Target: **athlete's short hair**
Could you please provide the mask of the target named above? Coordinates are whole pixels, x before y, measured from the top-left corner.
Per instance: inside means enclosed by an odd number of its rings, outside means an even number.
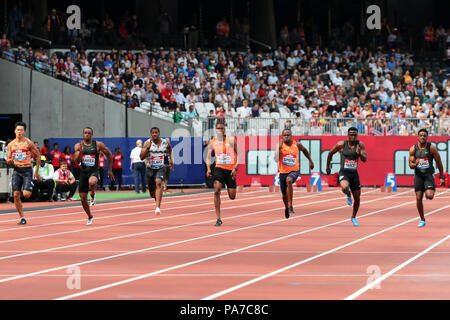
[[[14,131],[18,126],[23,126],[25,131],[26,131],[27,126],[26,123],[20,121],[20,122],[15,123],[14,127]]]
[[[150,132],[152,132],[153,130],[157,130],[160,134],[160,129],[158,127],[154,127],[152,128],[151,128]]]
[[[291,129],[287,128],[286,128],[282,131],[282,135],[283,135],[285,131],[289,131],[289,132],[292,136],[292,132]]]
[[[84,130],[88,129],[91,130],[92,134],[94,133],[92,128],[90,127],[85,127],[83,130],[84,133]]]
[[[418,131],[418,135],[420,135],[421,132],[425,132],[427,136],[429,135],[427,130],[423,128]]]
[[[358,132],[358,129],[355,127],[351,127],[348,129],[348,133],[352,132],[350,131],[354,131]]]

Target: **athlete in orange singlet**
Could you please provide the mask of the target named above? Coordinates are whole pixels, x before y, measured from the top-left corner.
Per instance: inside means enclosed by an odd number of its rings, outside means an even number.
[[[215,226],[221,226],[222,224],[220,209],[221,202],[220,197],[222,189],[226,184],[229,198],[233,201],[236,197],[236,176],[238,168],[238,155],[237,142],[235,137],[231,137],[225,134],[225,125],[221,123],[216,123],[216,137],[212,139],[208,145],[208,151],[206,160],[207,172],[207,177],[209,178],[213,177],[215,193],[214,194],[214,199],[217,221]],[[216,162],[213,176],[211,170],[211,157],[213,150],[215,154]]]
[[[39,171],[41,159],[41,155],[39,151],[31,140],[25,137],[26,128],[26,124],[22,122],[15,123],[15,131],[16,138],[7,145],[7,165],[14,165],[14,171],[12,177],[12,190],[14,194],[14,204],[21,218],[19,225],[25,225],[27,222],[23,212],[23,209],[21,199],[21,192],[23,189],[23,195],[25,199],[29,199],[32,193],[33,188],[32,183],[33,173],[31,159],[31,153],[35,154],[36,162],[35,178],[40,182],[42,179],[39,174]]]
[[[307,149],[299,142],[293,141],[291,130],[285,129],[282,133],[283,138],[276,148],[274,159],[279,164],[280,180],[280,188],[283,196],[283,200],[285,207],[285,216],[287,220],[294,212],[293,205],[293,183],[298,180],[299,172],[299,154],[300,150],[310,162],[310,169],[314,170],[314,164]]]

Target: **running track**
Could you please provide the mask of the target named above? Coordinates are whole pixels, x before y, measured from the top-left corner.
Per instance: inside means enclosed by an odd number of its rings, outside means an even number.
[[[162,216],[154,217],[154,201],[142,200],[97,205],[93,208],[94,224],[90,227],[85,226],[86,217],[81,207],[56,208],[26,213],[29,224],[24,227],[17,226],[18,214],[14,213],[0,215],[0,299],[55,299],[192,300],[225,300],[383,299],[450,299],[450,227],[450,189],[439,189],[434,201],[424,201],[427,223],[425,228],[417,229],[419,220],[412,188],[401,189],[396,193],[382,193],[377,189],[363,189],[362,201],[358,220],[361,227],[353,227],[350,221],[351,208],[346,205],[345,198],[337,188],[331,188],[319,193],[307,193],[305,189],[295,189],[294,200],[295,215],[286,221],[280,194],[263,190],[240,193],[235,201],[229,201],[223,191],[222,204],[223,227],[214,227],[215,219],[212,192],[163,199]]]

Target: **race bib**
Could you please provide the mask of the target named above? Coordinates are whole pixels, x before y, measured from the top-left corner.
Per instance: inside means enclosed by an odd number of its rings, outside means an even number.
[[[95,156],[89,155],[83,155],[82,160],[82,165],[84,166],[91,167],[95,166]]]
[[[356,160],[352,160],[346,159],[344,163],[344,169],[356,170],[358,166],[358,161]]]
[[[427,158],[419,158],[419,162],[417,166],[418,169],[426,169],[430,168],[430,166],[429,162]]]
[[[233,163],[231,161],[231,157],[229,155],[225,154],[220,154],[217,158],[217,164],[229,164]]]
[[[27,152],[28,151],[24,150],[18,149],[20,150],[16,150],[14,154],[14,160],[17,161],[23,161],[27,159]]]
[[[283,157],[283,161],[281,162],[285,165],[290,166],[295,166],[296,164],[296,156],[294,155],[287,155]]]
[[[150,159],[150,167],[153,168],[158,168],[164,165],[164,156],[162,155],[158,155],[160,156],[152,156]]]

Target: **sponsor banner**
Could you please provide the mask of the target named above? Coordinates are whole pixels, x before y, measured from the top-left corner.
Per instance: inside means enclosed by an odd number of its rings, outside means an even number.
[[[414,170],[409,168],[409,148],[418,142],[417,137],[391,136],[361,136],[357,138],[365,144],[368,157],[366,164],[359,160],[358,168],[361,184],[365,186],[379,186],[384,185],[387,173],[395,173],[397,186],[414,186]],[[239,136],[237,140],[240,153],[240,166],[237,178],[238,185],[250,185],[257,177],[263,186],[274,185],[274,176],[278,170],[278,163],[274,160],[275,149],[282,137],[270,136]],[[321,172],[322,185],[335,180],[334,174],[339,171],[341,158],[340,153],[334,155],[331,162],[331,176],[326,176],[326,163],[329,150],[339,141],[346,140],[345,136],[309,136],[305,137],[294,137],[295,141],[300,141],[310,153],[315,166],[312,172]],[[442,161],[445,173],[450,170],[450,137],[429,136],[428,141],[436,145]],[[300,185],[305,185],[310,180],[311,172],[308,159],[301,153],[300,158]],[[435,173],[439,172],[434,161]]]

